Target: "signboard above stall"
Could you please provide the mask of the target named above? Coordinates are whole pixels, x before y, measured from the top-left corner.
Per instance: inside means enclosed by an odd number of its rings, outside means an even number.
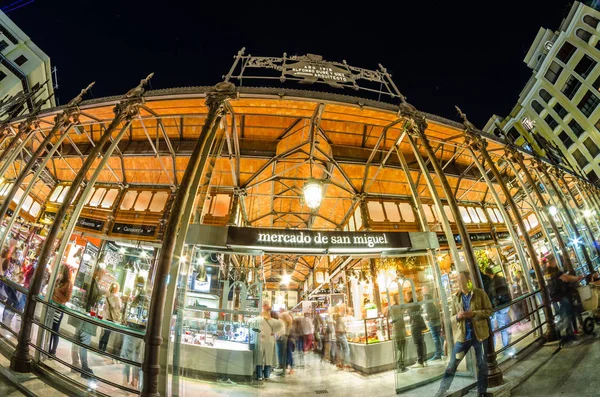
[[[439,247],[434,233],[426,232],[358,232],[330,231],[317,231],[301,229],[275,229],[232,227],[223,227],[200,225],[190,225],[186,240],[187,244],[199,245],[221,251],[271,252],[312,253],[316,255],[337,254],[353,254],[384,253],[388,255],[400,254],[407,251],[422,251]]]
[[[492,233],[488,232],[482,233],[470,233],[469,238],[471,242],[476,242],[493,241]],[[445,234],[438,234],[437,239],[440,244],[447,244],[448,242]],[[454,242],[459,244],[461,243],[461,239],[459,234],[453,234]]]

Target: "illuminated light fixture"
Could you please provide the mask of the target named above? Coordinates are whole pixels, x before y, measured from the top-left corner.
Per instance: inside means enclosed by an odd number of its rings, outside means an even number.
[[[291,275],[287,274],[283,274],[281,278],[281,284],[288,285],[290,283],[291,279]]]
[[[119,251],[120,254],[125,254],[126,252],[125,248],[120,248]]]
[[[147,255],[147,252],[142,250],[141,254],[139,255],[144,258],[147,257],[148,253]]]
[[[303,188],[304,199],[306,204],[311,210],[315,210],[321,205],[323,193],[323,183],[311,177],[307,181]]]
[[[185,264],[187,261],[187,257],[185,256],[181,256],[179,262],[180,260],[180,264]]]
[[[549,209],[548,209],[551,216],[556,216],[558,212],[557,208],[554,206],[550,206]]]
[[[585,209],[583,213],[584,217],[589,218],[595,214],[595,211],[592,211],[588,209]]]
[[[83,256],[83,260],[87,262],[88,261],[90,261],[92,257],[91,256],[90,254],[86,253],[84,253]]]
[[[316,273],[316,282],[320,284],[324,283],[324,281],[325,281],[323,272],[320,271]]]
[[[571,240],[571,245],[572,245],[576,247],[579,245],[583,244],[582,243],[580,239],[581,238],[576,237]]]

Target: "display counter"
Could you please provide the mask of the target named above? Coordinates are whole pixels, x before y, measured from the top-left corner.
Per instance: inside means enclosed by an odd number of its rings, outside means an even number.
[[[391,338],[391,328],[387,317],[379,317],[370,319],[350,321],[346,322],[348,339],[350,350],[350,365],[356,370],[364,374],[372,374],[395,369],[395,351],[396,347],[394,342]],[[407,354],[405,363],[409,365],[416,362],[417,357],[416,346],[413,341],[412,336],[406,336],[406,342]],[[431,333],[427,331],[423,335],[427,352],[433,352],[434,345]],[[410,327],[406,332],[410,335]],[[428,358],[434,354],[427,354]]]

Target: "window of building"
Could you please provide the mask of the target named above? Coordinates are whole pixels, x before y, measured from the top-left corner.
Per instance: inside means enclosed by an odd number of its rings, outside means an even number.
[[[537,114],[540,114],[544,109],[544,108],[538,101],[534,100],[532,102],[532,107]]]
[[[59,203],[63,203],[66,196],[70,188],[70,186],[64,186],[64,187],[62,190],[62,191],[58,197],[57,202]]]
[[[385,221],[385,216],[382,204],[380,202],[374,201],[368,201],[367,206],[369,214],[370,219],[373,221],[377,222],[381,222]]]
[[[568,113],[566,109],[559,103],[557,102],[554,106],[553,108],[554,110],[558,115],[561,119],[565,119],[564,118]]]
[[[598,25],[599,20],[589,15],[585,15],[583,19],[583,22],[594,29],[596,29]]]
[[[448,219],[449,222],[453,222],[454,224],[455,220],[451,210],[449,206],[445,205],[443,206],[444,212],[445,214]]]
[[[28,60],[25,56],[21,55],[15,59],[14,62],[16,65],[21,66]]]
[[[111,189],[109,190],[108,190],[101,203],[101,207],[104,208],[111,208],[113,205],[119,193],[119,189]]]
[[[139,194],[133,208],[136,211],[145,211],[148,207],[153,194],[153,192],[151,191],[141,191],[143,192],[139,192]]]
[[[590,182],[594,183],[598,182],[599,179],[598,176],[594,170],[593,170],[586,174],[586,176]]]
[[[91,196],[91,197],[87,204],[90,206],[97,207],[101,201],[104,194],[105,194],[106,190],[105,188],[97,188]]]
[[[7,74],[0,70],[0,81],[2,81],[5,77],[6,79]]]
[[[552,95],[546,90],[545,89],[541,89],[539,92],[540,97],[547,103],[552,99]]]
[[[136,197],[137,199],[138,192],[134,190],[132,190],[126,192],[121,202],[120,209],[123,210],[131,210],[135,201]]]
[[[600,75],[594,82],[593,84],[592,84],[595,89],[599,91],[600,91]]]
[[[430,205],[423,205],[423,207],[427,222],[430,223],[434,223],[437,221],[432,209],[432,206]]]
[[[398,204],[403,220],[406,222],[415,222],[416,218],[412,207],[409,203],[400,203]]]
[[[496,215],[497,218],[499,223],[504,223],[504,219],[499,209],[495,208],[493,210]]]
[[[558,136],[559,138],[563,143],[567,149],[571,147],[572,146],[574,142],[573,141],[570,137],[566,131],[562,131]]]
[[[580,75],[581,77],[585,79],[595,67],[596,63],[592,58],[587,55],[584,55],[583,57],[578,63],[574,69],[574,71]]]
[[[584,143],[584,145],[588,150],[592,157],[593,158],[595,158],[600,152],[600,150],[593,140],[592,138],[588,137],[583,143]]]
[[[588,163],[587,159],[585,157],[579,149],[577,149],[573,152],[573,156],[579,166],[579,167],[584,168]]]
[[[162,212],[165,207],[170,193],[162,191],[164,192],[156,192],[153,197],[150,205],[148,209],[151,212]]]
[[[564,85],[561,91],[562,91],[565,96],[570,99],[574,99],[573,98],[577,92],[577,91],[581,85],[581,83],[575,76],[571,75],[567,80]]]
[[[463,220],[464,223],[472,223],[471,219],[466,208],[461,206],[459,207],[459,211]]]
[[[565,64],[567,64],[576,50],[576,47],[570,43],[569,42],[565,42],[561,48],[557,53],[556,58],[563,62]]]
[[[393,222],[400,222],[401,220],[400,214],[396,203],[394,202],[385,202],[383,203],[386,216],[388,221]]]
[[[362,219],[361,206],[359,205],[355,207],[354,215],[355,229],[359,231],[362,227],[363,223]]]
[[[474,223],[480,223],[482,222],[479,218],[476,212],[474,207],[467,207],[467,211],[468,211],[470,217]]]
[[[489,217],[493,223],[499,223],[495,213],[492,208],[486,208],[487,212],[489,216]]]
[[[488,223],[488,219],[485,214],[482,207],[477,207],[476,210],[477,213],[481,222],[484,223]]]
[[[515,141],[521,136],[517,129],[513,126],[508,131],[507,136],[514,141]]]
[[[578,29],[576,32],[576,34],[579,38],[587,43],[588,43],[592,35],[591,33],[583,29]]]
[[[32,217],[37,217],[41,209],[41,205],[37,202],[34,202],[29,210],[30,215],[34,216]]]
[[[588,117],[594,112],[600,102],[600,98],[591,91],[587,91],[579,103],[578,107],[585,116]]]
[[[569,122],[569,126],[573,132],[577,137],[580,137],[582,133],[583,135],[584,130],[578,122],[574,119],[573,119]]]
[[[0,40],[0,52],[7,48],[8,47],[8,43],[6,41],[2,40]]]
[[[551,83],[555,83],[563,69],[564,68],[557,63],[557,62],[553,61],[549,67],[545,75],[545,78]]]
[[[544,119],[549,126],[551,130],[554,130],[558,125],[558,123],[549,113]]]
[[[210,215],[217,217],[223,217],[229,214],[229,210],[230,206],[231,196],[227,194],[218,194],[215,196],[214,205]]]

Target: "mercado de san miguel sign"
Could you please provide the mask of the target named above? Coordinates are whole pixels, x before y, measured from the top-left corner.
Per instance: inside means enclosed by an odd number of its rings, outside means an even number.
[[[324,252],[342,252],[347,251],[358,252],[362,251],[366,252],[409,249],[413,247],[409,232],[354,232],[297,230],[230,227],[227,236],[227,246],[250,247],[260,249],[313,251]]]

